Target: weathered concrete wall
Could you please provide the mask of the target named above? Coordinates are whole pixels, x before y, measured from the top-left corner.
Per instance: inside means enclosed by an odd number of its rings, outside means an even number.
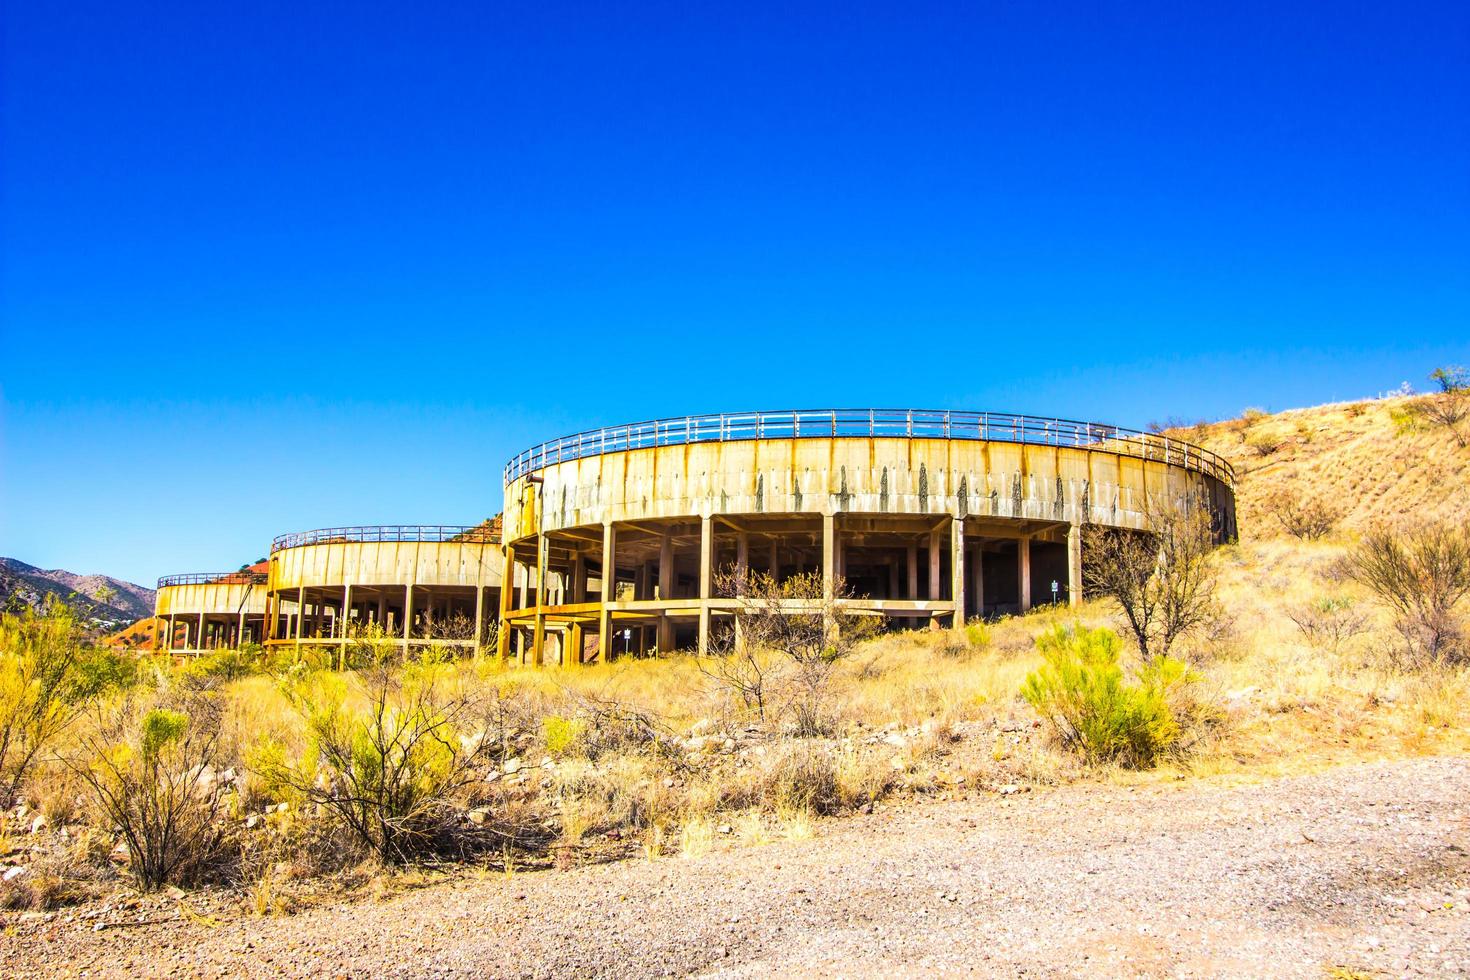
[[[520,541],[542,532],[604,523],[678,517],[788,513],[946,514],[1141,527],[1146,497],[1179,499],[1203,491],[1234,532],[1234,493],[1219,480],[1185,467],[1098,449],[946,439],[839,437],[697,443],[631,450],[552,464],[538,471],[539,485],[522,476],[506,488],[504,541]]]
[[[503,563],[498,545],[485,542],[370,542],[340,541],[283,548],[270,556],[269,591],[276,592],[304,587],[413,585],[499,588]]]
[[[173,585],[160,588],[156,592],[155,614],[159,616],[205,614],[211,616],[264,615],[267,586],[263,583],[227,582]]]

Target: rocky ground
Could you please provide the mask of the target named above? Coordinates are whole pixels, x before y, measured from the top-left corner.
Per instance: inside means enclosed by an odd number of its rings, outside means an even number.
[[[691,859],[634,860],[564,871],[461,877],[384,899],[316,908],[292,916],[201,915],[184,899],[162,897],[125,909],[73,908],[47,913],[6,913],[0,933],[0,972],[8,976],[534,976],[979,974],[996,975],[1322,976],[1335,967],[1371,975],[1470,975],[1470,759],[1431,758],[1343,767],[1315,775],[1244,785],[1192,781],[1144,788],[1090,785],[881,808],[872,815],[822,822],[814,839],[738,847]]]

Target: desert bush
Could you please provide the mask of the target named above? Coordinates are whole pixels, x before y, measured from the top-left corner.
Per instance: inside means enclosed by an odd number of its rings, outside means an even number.
[[[1278,434],[1260,430],[1253,430],[1245,437],[1245,443],[1256,455],[1264,457],[1272,454],[1279,450],[1286,440]]]
[[[550,715],[543,718],[541,723],[543,739],[547,753],[553,756],[562,756],[571,752],[578,745],[586,724],[580,719],[570,719],[554,715]]]
[[[1290,534],[1302,540],[1316,540],[1326,536],[1341,518],[1341,511],[1320,499],[1308,499],[1293,488],[1285,488],[1267,497],[1264,503],[1264,510]]]
[[[9,807],[36,759],[80,714],[89,699],[105,682],[104,672],[84,670],[83,634],[74,613],[62,603],[51,602],[41,613],[27,609],[17,613],[0,614],[0,808]]]
[[[1356,607],[1350,598],[1343,596],[1323,596],[1312,602],[1289,611],[1288,616],[1312,646],[1329,650],[1335,654],[1340,652],[1343,644],[1352,638],[1365,632],[1369,627],[1369,617]]]
[[[320,673],[286,682],[285,693],[304,723],[308,751],[291,760],[280,745],[263,746],[250,763],[268,784],[283,787],[322,809],[348,836],[387,864],[403,864],[431,850],[456,795],[467,789],[491,760],[501,740],[490,729],[492,714],[486,701],[452,665],[411,661],[398,669],[378,665],[348,676]]]
[[[130,856],[129,870],[142,890],[150,890],[171,882],[188,883],[212,869],[224,850],[225,832],[219,819],[229,787],[215,777],[219,740],[219,708],[215,696],[197,694],[169,700],[128,694],[95,709],[90,727],[79,737],[80,752],[67,762],[89,787],[94,804],[122,836]]]
[[[1439,391],[1424,398],[1412,406],[1414,413],[1428,424],[1448,430],[1460,447],[1470,446],[1470,427],[1466,424],[1470,417],[1470,374],[1464,367],[1442,367],[1431,373],[1430,378],[1438,385]]]
[[[1350,573],[1392,611],[1396,628],[1404,640],[1400,655],[1412,666],[1423,666],[1442,661],[1461,661],[1467,658],[1466,639],[1458,608],[1470,591],[1470,526],[1435,522],[1398,529],[1380,527],[1367,533],[1349,555]]]
[[[735,627],[730,633],[731,652],[703,666],[706,674],[733,692],[763,717],[770,708],[772,691],[778,694],[780,710],[789,715],[798,736],[824,735],[830,727],[829,690],[835,670],[875,628],[866,618],[851,615],[841,603],[852,595],[840,579],[827,584],[820,573],[799,574],[778,581],[774,576],[731,567],[715,575],[715,594],[736,599]],[[775,658],[762,657],[761,650],[777,654]]]
[[[1270,416],[1264,409],[1253,407],[1249,407],[1244,409],[1240,417],[1243,422],[1247,425],[1252,425]]]
[[[1059,626],[1037,638],[1037,647],[1045,664],[1026,678],[1020,693],[1044,719],[1059,743],[1081,755],[1088,763],[1115,762],[1134,768],[1147,768],[1180,744],[1183,729],[1170,701],[1198,679],[1183,662],[1161,654],[1140,666],[1135,683],[1126,680],[1120,661],[1122,645],[1117,635],[1106,628],[1089,629],[1080,625],[1069,627]]]
[[[1189,506],[1169,506],[1150,501],[1145,504],[1146,532],[1123,531],[1092,525],[1083,527],[1083,578],[1085,592],[1115,601],[1145,662],[1167,654],[1176,640],[1221,618],[1222,612],[1215,598],[1219,582],[1210,558],[1216,542],[1209,509],[1202,501]]]

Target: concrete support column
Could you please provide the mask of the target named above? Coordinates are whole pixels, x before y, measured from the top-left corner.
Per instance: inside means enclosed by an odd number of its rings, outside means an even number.
[[[587,601],[587,577],[586,562],[584,554],[580,550],[575,554],[573,559],[570,603],[583,603]]]
[[[768,559],[769,565],[769,574],[774,579],[779,579],[779,560],[777,542],[774,537],[770,542]]]
[[[1023,536],[1018,542],[1018,590],[1020,611],[1024,613],[1031,609],[1031,542],[1029,538]]]
[[[941,540],[942,532],[940,528],[936,528],[930,532],[928,546],[928,600],[935,601],[941,599]]]
[[[545,639],[545,618],[546,594],[549,558],[549,541],[543,532],[537,539],[537,563],[534,624],[531,657],[532,663],[539,667],[543,662]]]
[[[672,598],[674,583],[674,554],[672,532],[665,530],[661,538],[658,573],[658,598],[662,601],[666,601]]]
[[[912,543],[907,546],[907,588],[905,598],[909,600],[918,600],[918,574],[917,545]]]
[[[238,614],[238,619],[236,635],[236,649],[244,645],[245,639],[245,622],[246,618],[243,611]]]
[[[514,582],[515,566],[512,550],[506,546],[503,550],[502,567],[502,580],[500,588],[499,605],[500,612],[497,636],[497,658],[503,665],[509,655],[510,631],[508,616],[514,596]]]
[[[175,617],[171,613],[168,618],[167,634],[167,638],[163,648],[170,651],[174,648],[175,638]]]
[[[406,659],[409,652],[409,643],[413,619],[413,584],[406,585],[404,611],[402,629],[402,640],[403,654]]]
[[[969,562],[968,566],[971,571],[972,581],[971,591],[977,616],[983,617],[985,613],[984,600],[985,602],[984,570],[983,566],[984,550],[982,545],[976,545],[973,552],[973,560]]]
[[[748,532],[740,531],[737,535],[736,562],[736,573],[739,578],[744,579],[749,573],[749,541]]]
[[[483,638],[485,591],[483,584],[479,584],[476,588],[475,617],[475,625],[473,637],[473,647],[472,656],[477,662],[481,657]]]
[[[952,521],[951,546],[952,564],[952,598],[955,604],[955,612],[952,619],[952,627],[957,630],[963,628],[966,616],[966,573],[964,527],[965,523],[963,517],[955,517]]]
[[[1074,523],[1069,527],[1067,542],[1068,576],[1068,602],[1071,607],[1079,606],[1083,593],[1082,570],[1082,536],[1081,525]]]
[[[701,601],[699,613],[698,626],[697,653],[701,656],[707,655],[709,650],[710,616],[709,602],[712,596],[713,556],[713,524],[711,516],[704,516],[701,521],[699,582],[699,597]]]
[[[351,598],[351,584],[346,584],[343,589],[342,610],[342,618],[340,632],[339,658],[338,670],[345,670],[345,661],[347,648],[350,618]]]
[[[835,565],[837,545],[834,514],[823,514],[822,566],[823,598],[830,601],[834,594],[836,571]]]
[[[601,607],[599,611],[599,659],[604,663],[610,662],[614,656],[612,637],[613,621],[609,604],[614,601],[616,593],[616,530],[613,522],[606,522],[603,527],[603,542],[601,588]]]
[[[305,610],[304,587],[298,587],[298,595],[297,614],[294,634],[298,655],[302,636],[303,622],[305,615]]]
[[[576,668],[582,666],[582,657],[584,645],[583,625],[578,621],[570,624],[563,643],[562,666]]]

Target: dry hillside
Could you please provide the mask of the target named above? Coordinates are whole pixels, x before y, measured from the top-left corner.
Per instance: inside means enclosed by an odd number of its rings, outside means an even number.
[[[1248,410],[1241,418],[1173,429],[1169,433],[1223,455],[1236,467],[1240,531],[1244,542],[1281,536],[1284,530],[1269,512],[1268,502],[1285,490],[1325,504],[1339,516],[1339,526],[1350,533],[1378,522],[1463,517],[1470,509],[1470,450],[1459,445],[1450,430],[1421,423],[1405,425],[1413,405],[1429,395],[1348,402],[1294,410],[1269,415]]]

